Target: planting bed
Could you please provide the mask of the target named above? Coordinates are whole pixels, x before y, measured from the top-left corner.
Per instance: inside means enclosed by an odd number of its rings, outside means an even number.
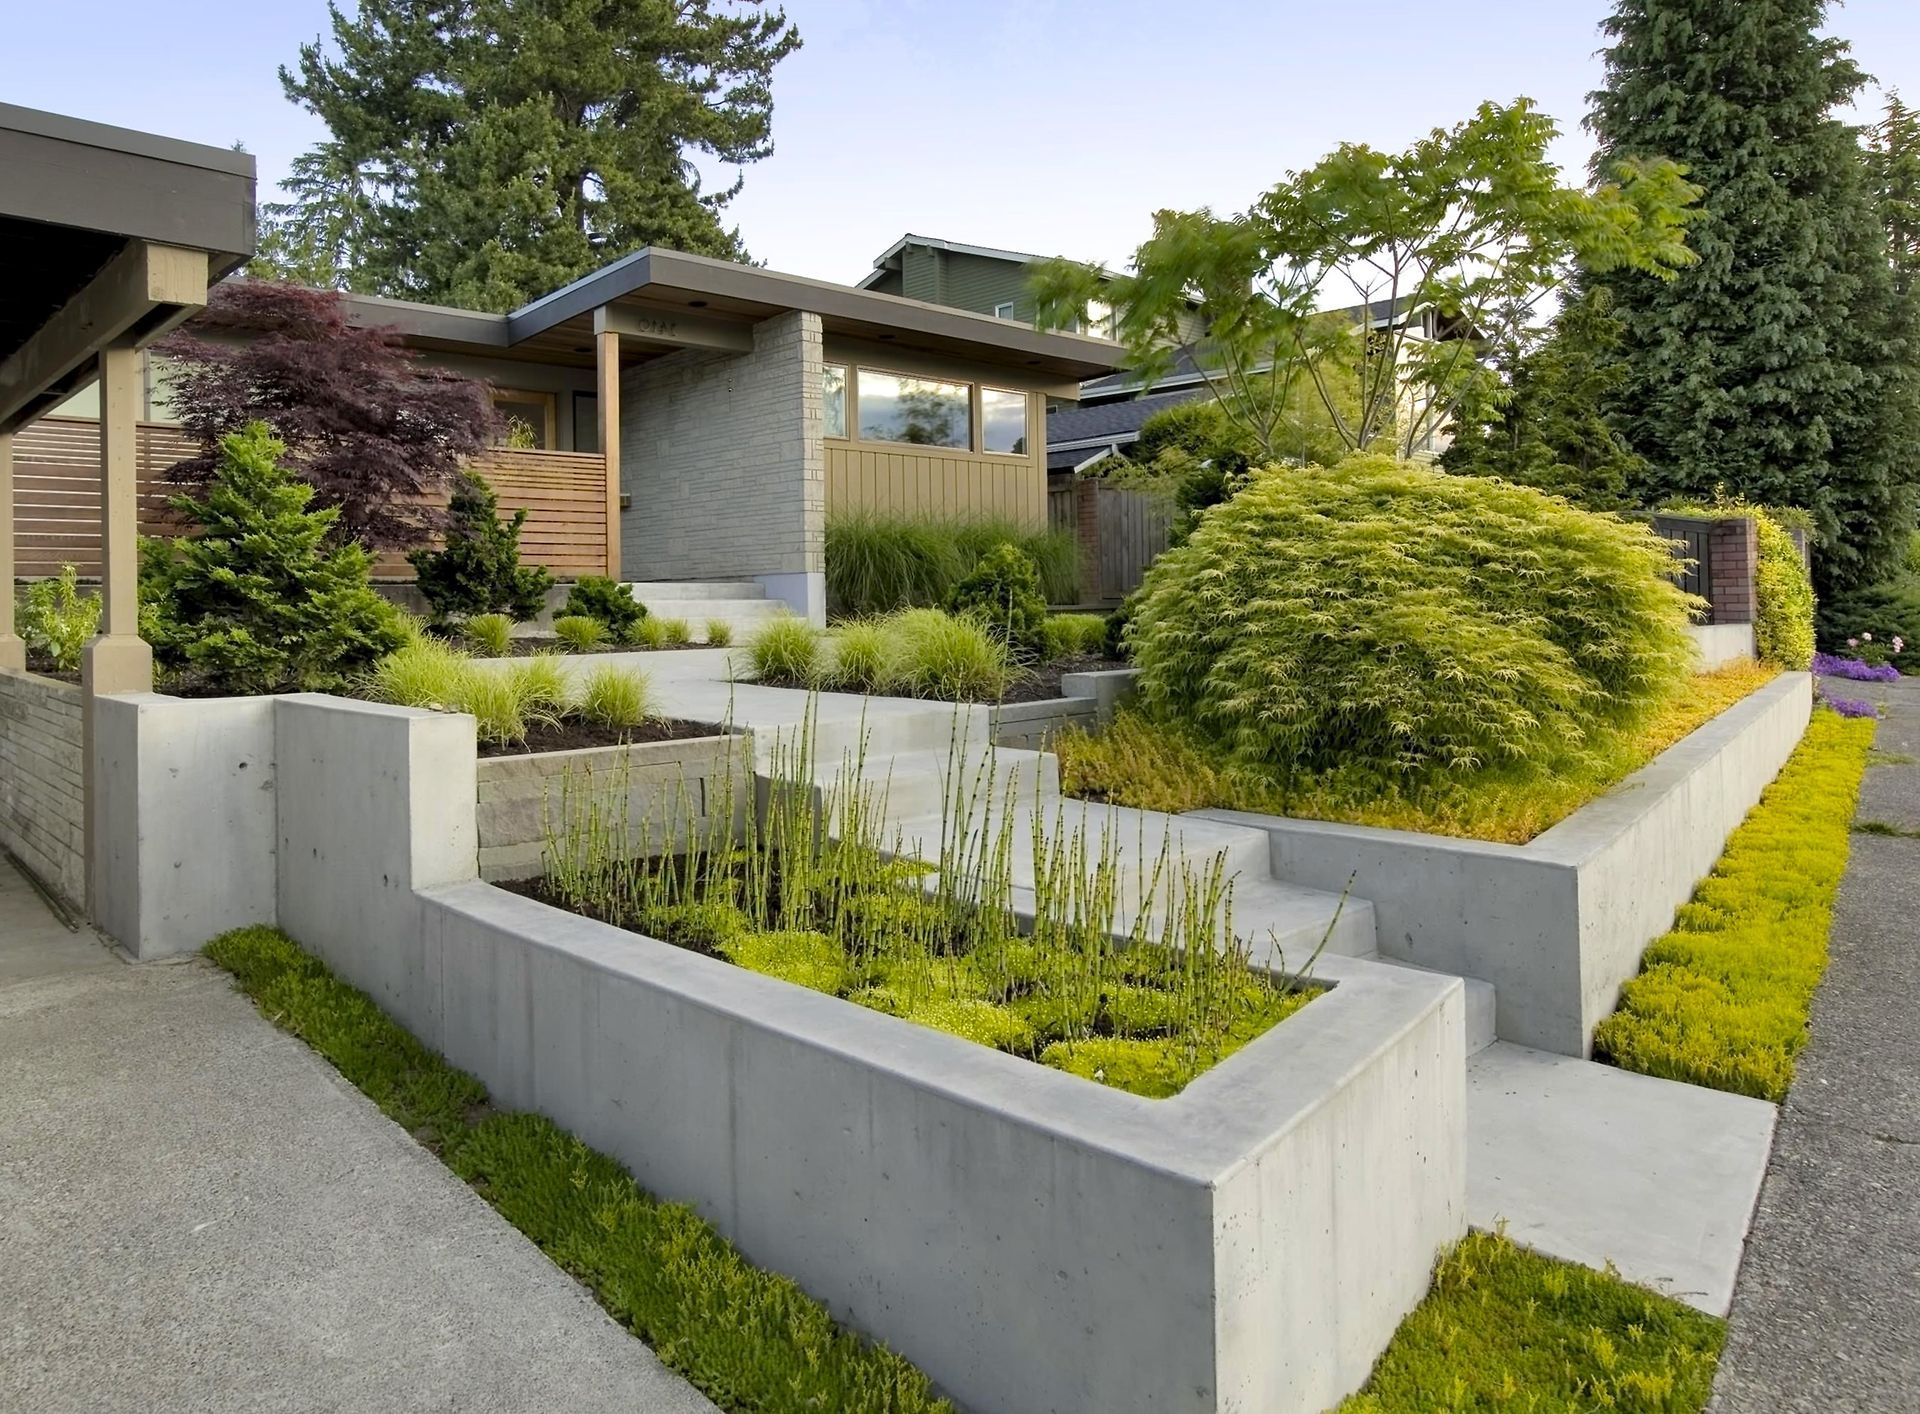
[[[524,739],[516,742],[492,741],[478,743],[477,752],[481,759],[704,738],[722,734],[725,729],[719,725],[678,719],[650,718],[634,726],[614,727],[571,716],[558,721],[530,724]]]

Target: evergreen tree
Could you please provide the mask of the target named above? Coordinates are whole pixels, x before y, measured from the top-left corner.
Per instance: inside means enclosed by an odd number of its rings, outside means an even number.
[[[331,137],[295,162],[287,203],[269,207],[268,251],[289,272],[331,271],[335,281],[359,291],[495,310],[510,309],[646,244],[741,259],[741,242],[719,217],[742,183],[704,191],[693,155],[740,167],[771,153],[771,70],[801,43],[797,31],[769,1],[661,0],[362,0],[350,14],[330,3],[332,42],[303,45],[296,67],[280,71],[287,96],[327,122]]]
[[[1624,371],[1616,355],[1621,336],[1621,323],[1613,316],[1608,291],[1596,288],[1568,301],[1556,314],[1549,336],[1540,346],[1517,357],[1502,371],[1506,397],[1484,412],[1467,411],[1440,463],[1447,471],[1496,477],[1550,491],[1595,511],[1616,511],[1628,504],[1627,487],[1646,476],[1646,464],[1631,450],[1606,416],[1605,405],[1621,383]]]
[[[1910,301],[1920,289],[1920,113],[1904,105],[1897,92],[1889,92],[1885,116],[1872,130],[1867,158],[1888,236],[1897,295]]]
[[[1819,35],[1827,0],[1619,0],[1607,23],[1607,87],[1593,95],[1597,172],[1622,159],[1672,158],[1705,190],[1700,216],[1687,233],[1700,262],[1666,283],[1622,269],[1603,276],[1622,326],[1622,381],[1614,406],[1617,424],[1650,466],[1629,490],[1646,503],[1725,490],[1764,504],[1801,506],[1813,513],[1821,542],[1817,565],[1824,592],[1870,581],[1895,559],[1918,450],[1907,443],[1900,371],[1905,352],[1885,240],[1855,132],[1832,115],[1865,81],[1843,42]]]

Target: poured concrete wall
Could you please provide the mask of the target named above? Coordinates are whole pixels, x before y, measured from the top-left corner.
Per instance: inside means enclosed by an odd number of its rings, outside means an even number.
[[[84,905],[86,889],[82,699],[79,687],[20,671],[0,669],[0,845],[21,861],[45,885],[74,905]]]
[[[1380,955],[1492,983],[1496,990],[1496,1031],[1505,1040],[1574,1056],[1590,1055],[1593,1027],[1614,1008],[1621,985],[1636,972],[1646,945],[1670,927],[1675,911],[1713,866],[1729,836],[1784,764],[1805,729],[1812,703],[1808,674],[1785,674],[1694,732],[1617,787],[1525,845],[1518,846],[1229,811],[1201,811],[1202,816],[1260,827],[1270,834],[1274,877],[1335,892],[1348,886],[1373,904]]]
[[[1751,621],[1690,625],[1689,630],[1698,651],[1700,666],[1705,669],[1713,669],[1736,661],[1751,660],[1756,657],[1754,627]]]

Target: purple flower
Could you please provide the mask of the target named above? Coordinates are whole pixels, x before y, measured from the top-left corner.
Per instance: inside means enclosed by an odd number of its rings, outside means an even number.
[[[1862,700],[1833,697],[1824,698],[1826,705],[1841,716],[1852,718],[1873,718],[1879,715],[1878,709],[1872,704]]]
[[[1817,675],[1869,682],[1873,681],[1886,682],[1899,681],[1900,671],[1890,663],[1875,665],[1857,659],[1816,652],[1812,658],[1811,670]]]

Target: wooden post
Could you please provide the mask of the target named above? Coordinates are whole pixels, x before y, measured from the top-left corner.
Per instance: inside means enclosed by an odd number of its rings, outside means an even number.
[[[12,433],[0,431],[0,668],[23,670],[25,666],[25,645],[15,632],[14,587],[16,568],[14,520],[15,495],[13,481]]]
[[[151,691],[152,681],[152,650],[138,637],[137,472],[137,440],[141,381],[140,351],[131,347],[110,347],[100,353],[100,397],[102,580],[103,611],[100,635],[87,646],[82,670],[83,686],[89,694]]]
[[[620,373],[620,333],[611,329],[602,329],[596,336],[597,402],[601,453],[604,461],[606,533],[606,575],[618,582],[621,578]]]

